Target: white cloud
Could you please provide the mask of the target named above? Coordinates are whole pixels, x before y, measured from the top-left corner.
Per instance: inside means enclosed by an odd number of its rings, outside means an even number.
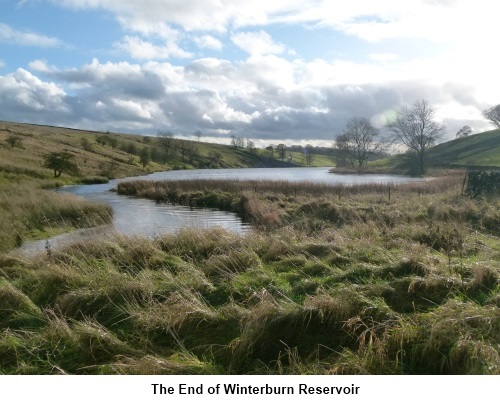
[[[56,38],[43,35],[27,31],[19,31],[12,28],[8,25],[0,22],[0,42],[11,44],[26,46],[45,47],[56,47],[61,45],[64,43],[62,41]]]
[[[255,0],[251,1],[241,0],[173,0],[169,1],[151,0],[143,0],[139,2],[135,0],[51,0],[55,5],[81,9],[92,8],[101,8],[112,11],[129,22],[154,23],[152,24],[163,22],[180,26],[189,31],[213,31],[224,32],[230,27],[240,27],[252,25],[263,25],[290,13],[294,13],[307,7],[307,2],[296,0]]]
[[[388,62],[393,61],[398,59],[398,55],[393,53],[372,53],[368,55],[369,59],[380,62]]]
[[[30,80],[26,71],[0,77],[0,115],[7,116],[5,111],[40,111],[39,119],[51,120],[47,105],[52,99],[54,109],[66,107],[66,120],[73,125],[75,121],[96,127],[123,130],[138,128],[153,133],[164,124],[181,134],[191,134],[199,128],[205,136],[217,137],[231,133],[258,139],[320,139],[329,140],[354,116],[364,116],[383,126],[385,118],[404,104],[411,104],[416,98],[426,98],[441,111],[440,117],[454,136],[459,127],[470,123],[477,129],[481,122],[480,110],[499,102],[496,66],[491,57],[493,38],[477,22],[477,12],[465,1],[442,2],[429,0],[331,1],[275,1],[195,0],[189,1],[63,0],[56,3],[76,7],[99,7],[112,11],[128,34],[115,46],[143,63],[101,63],[97,59],[80,67],[59,70],[42,60],[34,60],[29,65],[30,69],[55,82]],[[315,60],[291,59],[288,45],[277,43],[263,28],[271,23],[319,25],[378,44],[372,53],[366,52],[366,60],[328,59],[321,54]],[[221,38],[227,38],[250,55],[246,60],[233,61],[214,58],[203,58],[176,65],[162,61],[168,58],[193,58],[184,48],[186,42],[204,49],[222,50]],[[393,46],[395,41],[383,41],[394,38],[419,38],[418,43],[439,42],[445,51],[436,56],[405,58],[406,50]],[[492,13],[484,13],[485,26],[491,30]],[[71,93],[71,98],[64,94],[63,87]]]
[[[231,40],[239,47],[251,55],[259,55],[280,54],[285,52],[286,48],[283,44],[275,43],[270,35],[266,32],[262,30],[258,32],[242,32],[232,35]]]
[[[122,42],[115,44],[116,47],[126,52],[133,58],[139,60],[158,60],[167,59],[172,57],[181,58],[188,58],[192,57],[192,54],[183,50],[175,43],[168,43],[165,45],[156,45],[150,42],[134,36],[126,36]]]
[[[115,99],[115,97],[112,101],[113,107],[120,111],[120,115],[125,115],[130,118],[144,119],[148,120],[152,118],[153,115],[149,108],[148,103],[141,103],[129,100]]]
[[[23,69],[18,69],[14,72],[4,76],[0,76],[0,103],[1,119],[26,122],[41,123],[49,121],[53,124],[61,123],[60,118],[71,116],[71,110],[66,101],[66,92],[58,85],[51,82],[45,82]]]
[[[194,41],[200,49],[201,48],[216,50],[220,50],[224,47],[223,46],[222,42],[210,35],[202,35],[204,36],[194,38]]]
[[[174,24],[188,31],[215,31],[224,32],[230,29],[252,26],[263,26],[275,23],[295,24],[299,23],[314,24],[333,28],[362,38],[369,41],[405,37],[427,38],[438,41],[453,40],[459,35],[475,35],[474,30],[479,28],[482,33],[491,32],[490,25],[483,25],[484,21],[494,22],[497,14],[489,11],[492,7],[491,0],[463,0],[441,1],[417,0],[360,0],[348,2],[344,0],[312,0],[308,1],[296,0],[189,0],[172,0],[168,1],[152,0],[143,0],[139,2],[135,0],[51,0],[55,5],[76,8],[100,8],[108,10],[116,14],[122,22],[133,30],[138,26],[149,27],[148,31],[161,31],[162,24]]]
[[[29,63],[28,65],[31,70],[47,73],[53,72],[58,70],[57,69],[54,65],[48,65],[46,61],[42,60],[35,60],[30,62]]]
[[[199,128],[205,136],[220,137],[221,133],[231,133],[255,139],[276,139],[283,136],[298,142],[304,139],[329,140],[342,129],[348,119],[354,116],[364,116],[381,125],[385,122],[383,118],[404,104],[411,104],[415,99],[426,98],[442,112],[439,116],[449,127],[452,137],[460,127],[467,124],[480,129],[480,111],[488,106],[477,102],[477,87],[462,80],[454,80],[444,66],[440,71],[431,59],[408,62],[396,60],[384,67],[378,62],[366,63],[287,60],[275,55],[260,55],[238,62],[209,58],[196,60],[183,67],[169,63],[149,62],[142,64],[100,62],[96,59],[78,68],[57,70],[38,60],[32,62],[29,66],[55,82],[43,81],[21,68],[12,74],[0,77],[0,118],[15,117],[14,110],[24,120],[52,122],[52,112],[59,112],[59,123],[76,126],[130,131],[134,129],[153,133],[164,124],[181,135],[191,134]],[[410,81],[404,71],[411,68],[420,71],[420,76]],[[449,79],[444,82],[431,82],[433,75],[441,76],[447,74]],[[66,95],[63,86],[71,89],[71,98]]]

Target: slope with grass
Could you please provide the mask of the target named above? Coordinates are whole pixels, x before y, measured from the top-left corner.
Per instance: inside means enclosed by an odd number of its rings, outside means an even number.
[[[429,150],[428,157],[428,164],[432,167],[445,167],[449,166],[454,167],[473,168],[475,167],[500,168],[500,129],[490,131],[454,140],[437,145]]]
[[[500,129],[486,132],[469,136],[464,138],[460,138],[439,144],[429,149],[427,154],[426,161],[427,168],[432,169],[454,168],[473,169],[492,169],[496,170],[500,169]],[[411,171],[409,167],[409,160],[402,154],[371,162],[366,165],[366,172],[381,172],[404,173]]]
[[[283,162],[269,155],[266,150],[256,149],[250,150],[223,145],[171,138],[166,149],[162,146],[157,137],[80,130],[18,123],[0,122],[0,184],[31,180],[43,183],[55,184],[52,170],[43,167],[44,155],[55,152],[66,152],[71,154],[80,171],[80,177],[65,173],[57,180],[57,184],[80,182],[84,179],[100,181],[99,177],[104,178],[120,178],[173,169],[246,167],[306,166],[305,162],[300,161],[292,162],[287,161]],[[312,164],[316,166],[326,164],[323,156],[319,155],[312,158]],[[149,155],[149,161],[143,166],[140,156],[144,149]]]

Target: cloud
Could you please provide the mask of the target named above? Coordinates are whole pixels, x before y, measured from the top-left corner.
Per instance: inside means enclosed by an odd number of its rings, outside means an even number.
[[[223,46],[222,42],[210,35],[202,35],[204,36],[194,38],[194,42],[196,43],[199,48],[217,50],[222,50]]]
[[[30,62],[29,63],[28,65],[31,70],[47,73],[53,72],[58,70],[57,69],[54,65],[48,65],[46,61],[42,60],[35,60]]]
[[[149,31],[161,30],[161,24],[180,26],[187,31],[213,31],[222,32],[252,26],[263,26],[271,24],[305,24],[332,28],[371,42],[392,38],[424,38],[436,41],[447,41],[468,35],[474,29],[478,29],[485,34],[489,31],[491,36],[490,25],[483,22],[495,23],[496,13],[483,12],[491,8],[491,0],[477,0],[473,2],[466,0],[439,1],[435,0],[408,0],[403,2],[399,0],[358,0],[354,2],[347,2],[343,0],[313,0],[305,2],[301,0],[256,0],[252,1],[240,0],[173,0],[169,1],[149,0],[138,1],[134,0],[51,0],[55,5],[80,9],[99,8],[111,11],[127,26],[132,30],[139,25],[150,26]],[[481,18],[473,18],[479,14]]]
[[[67,103],[67,95],[63,89],[58,85],[52,82],[44,82],[26,70],[19,68],[14,72],[4,76],[0,76],[0,103],[1,119],[25,122],[42,123],[52,122],[53,124],[60,123],[66,120],[71,113],[70,107]]]
[[[285,52],[286,48],[283,44],[275,43],[270,35],[264,31],[256,32],[242,32],[232,35],[231,40],[239,47],[251,55],[259,55],[280,54]]]
[[[160,61],[103,63],[96,59],[79,67],[58,69],[41,60],[34,60],[29,65],[32,72],[20,69],[11,74],[0,76],[0,118],[45,123],[154,134],[160,128],[168,127],[178,135],[187,136],[200,129],[204,136],[219,140],[224,133],[271,142],[281,138],[299,143],[304,140],[331,141],[344,127],[348,119],[357,116],[367,118],[381,128],[387,118],[403,105],[411,105],[416,99],[427,98],[438,110],[440,119],[449,126],[449,136],[454,137],[457,130],[464,125],[480,128],[481,110],[488,106],[478,102],[482,89],[494,87],[484,77],[468,80],[462,69],[470,69],[472,62],[450,71],[449,64],[458,55],[448,54],[439,59],[391,60],[391,56],[376,57],[366,62],[288,59],[275,54],[264,54],[261,45],[245,60],[233,61],[215,58],[202,58],[188,62],[184,66]]]
[[[369,59],[380,62],[388,62],[393,61],[398,59],[398,55],[393,53],[372,53],[368,55]]]
[[[178,58],[191,58],[192,54],[183,50],[174,42],[163,45],[156,45],[148,41],[145,41],[137,37],[126,36],[122,42],[115,44],[116,47],[126,52],[133,58],[139,60],[161,60],[173,57]]]
[[[139,2],[135,0],[51,0],[55,5],[79,9],[100,8],[108,10],[123,18],[128,23],[154,24],[162,22],[179,26],[188,31],[209,31],[226,32],[229,27],[235,28],[252,25],[264,25],[285,14],[294,13],[308,7],[303,1],[293,0],[255,0],[251,2],[243,0],[174,0],[170,1],[146,0]]]
[[[19,31],[12,28],[8,25],[0,22],[0,42],[24,46],[45,47],[55,47],[60,46],[64,43],[62,41],[56,38],[43,35],[27,31]]]

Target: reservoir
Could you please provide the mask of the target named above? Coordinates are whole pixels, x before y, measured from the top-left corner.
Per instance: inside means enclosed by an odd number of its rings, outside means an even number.
[[[351,175],[328,173],[329,167],[301,168],[260,168],[181,170],[155,173],[144,176],[113,180],[106,184],[88,185],[77,185],[61,187],[57,192],[74,194],[87,200],[108,204],[113,210],[113,219],[112,224],[89,229],[81,229],[44,240],[27,242],[13,253],[32,255],[45,251],[46,245],[54,249],[80,241],[92,239],[106,238],[115,234],[123,234],[129,236],[140,236],[152,238],[165,233],[173,233],[183,228],[205,229],[217,226],[238,233],[244,233],[250,231],[250,225],[243,222],[236,214],[212,209],[193,208],[157,202],[151,200],[119,195],[111,190],[120,182],[139,179],[144,180],[189,180],[198,179],[255,180],[283,180],[293,182],[309,182],[350,185],[371,183],[388,184],[396,184],[423,181],[419,178],[389,175]]]

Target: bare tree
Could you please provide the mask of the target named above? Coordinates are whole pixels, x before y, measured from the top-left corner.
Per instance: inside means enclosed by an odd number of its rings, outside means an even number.
[[[236,136],[237,135],[232,134],[231,136],[230,134],[231,142],[231,146],[235,148],[244,148],[245,142],[244,143],[244,138]]]
[[[392,140],[407,147],[412,154],[416,161],[418,174],[425,174],[425,160],[428,149],[444,137],[445,130],[444,126],[434,121],[436,111],[427,100],[423,99],[415,102],[411,108],[404,107],[398,111],[395,120],[387,125]]]
[[[276,149],[280,158],[281,158],[281,161],[284,161],[284,158],[286,153],[286,149],[287,149],[285,144],[281,143],[276,146]]]
[[[179,147],[183,163],[185,160],[185,159],[188,149],[188,141],[183,139],[180,139],[179,142]]]
[[[173,144],[173,133],[169,131],[158,131],[157,136],[157,140],[160,147],[163,150],[165,159],[164,160],[165,163],[171,151]]]
[[[381,146],[379,130],[372,125],[368,119],[356,117],[348,121],[343,133],[336,138],[335,145],[345,160],[350,162],[353,167],[357,166],[358,170],[361,170],[363,165],[371,155],[381,149]]]
[[[500,103],[499,105],[492,107],[489,109],[485,110],[482,112],[483,116],[491,122],[498,128],[500,128]]]
[[[470,126],[464,126],[457,132],[456,137],[457,139],[466,137],[472,134],[472,130]]]
[[[194,133],[194,135],[196,138],[198,143],[199,143],[201,139],[202,133],[200,130],[196,130]]]

